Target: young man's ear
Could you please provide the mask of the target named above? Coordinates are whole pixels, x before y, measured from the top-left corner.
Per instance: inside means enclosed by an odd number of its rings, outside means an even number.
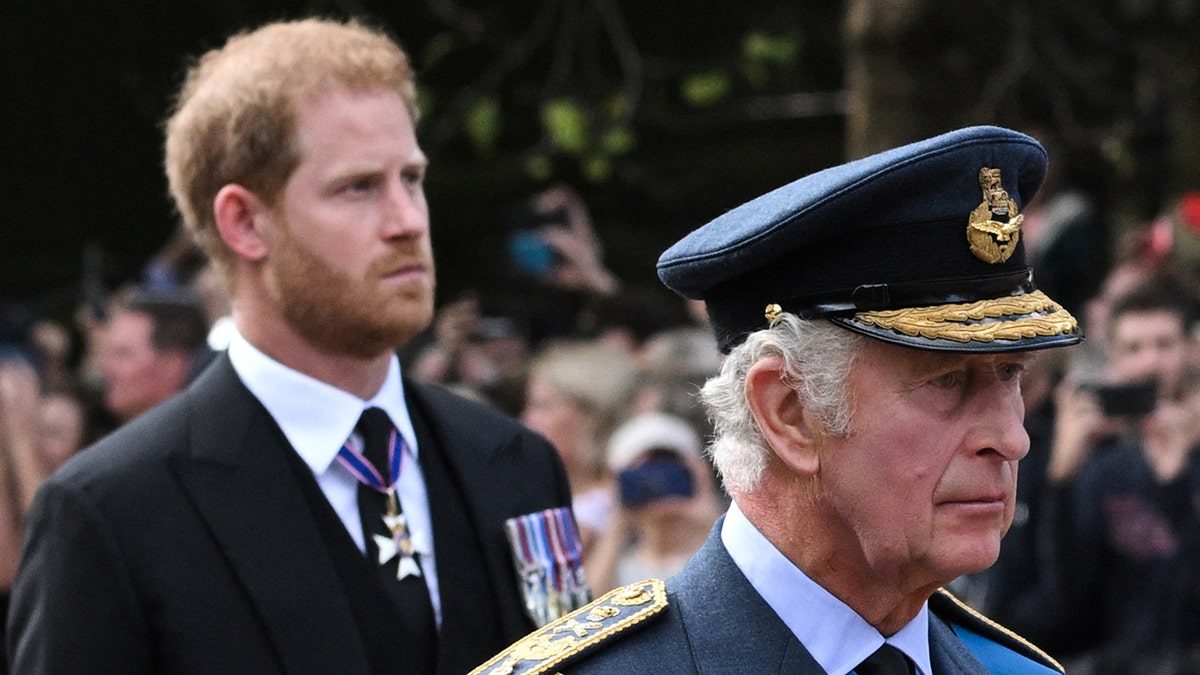
[[[745,393],[752,413],[765,440],[779,460],[796,473],[803,475],[815,475],[821,466],[818,450],[821,435],[819,427],[803,405],[799,395],[785,380],[783,375],[784,361],[779,357],[767,357],[754,364],[747,373],[745,384]]]
[[[269,220],[269,211],[264,203],[252,192],[239,184],[226,184],[218,193],[214,200],[214,213],[217,227],[221,237],[237,256],[249,261],[258,261],[265,257],[269,250],[262,226]]]

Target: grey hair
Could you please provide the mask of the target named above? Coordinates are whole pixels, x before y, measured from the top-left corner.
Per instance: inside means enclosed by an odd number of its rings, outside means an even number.
[[[781,378],[798,393],[803,404],[828,434],[841,437],[848,433],[853,412],[850,408],[847,375],[866,338],[823,320],[806,320],[785,312],[769,328],[752,333],[747,340],[733,349],[723,363],[720,373],[707,381],[699,394],[713,424],[713,438],[707,450],[727,489],[732,492],[752,490],[761,478],[771,452],[753,416],[745,394],[745,379],[751,367],[764,358],[779,356],[785,361]]]

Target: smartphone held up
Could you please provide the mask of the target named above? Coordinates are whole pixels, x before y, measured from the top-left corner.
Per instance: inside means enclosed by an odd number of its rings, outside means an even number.
[[[1130,418],[1143,417],[1153,412],[1157,405],[1158,389],[1156,382],[1149,380],[1141,382],[1091,385],[1085,387],[1097,397],[1104,416],[1111,418]]]

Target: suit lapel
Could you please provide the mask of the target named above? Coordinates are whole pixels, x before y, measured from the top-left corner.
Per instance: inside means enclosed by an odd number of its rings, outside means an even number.
[[[570,493],[549,494],[556,487],[550,479],[531,479],[529,464],[511,461],[507,454],[521,441],[515,430],[506,436],[497,435],[502,425],[483,423],[479,416],[487,413],[465,405],[461,400],[439,389],[406,381],[405,385],[410,406],[418,406],[424,415],[453,480],[459,488],[470,519],[479,535],[487,570],[498,596],[501,622],[507,639],[515,640],[533,628],[520,604],[512,558],[503,527],[504,519],[556,504],[570,504]],[[560,485],[567,485],[564,475]]]
[[[288,673],[367,673],[369,668],[360,640],[345,638],[359,633],[330,558],[284,453],[293,452],[267,412],[240,382],[227,357],[222,355],[189,391],[191,456],[181,455],[174,468],[182,484],[229,559],[257,611]]]
[[[491,655],[480,644],[503,644],[498,627],[499,621],[493,600],[494,588],[481,557],[481,546],[478,542],[479,530],[465,509],[462,495],[463,489],[451,475],[444,459],[443,443],[431,432],[425,413],[417,406],[411,406],[410,413],[420,448],[420,462],[428,495],[433,527],[437,574],[442,616],[438,661],[440,673],[466,672]]]
[[[513,469],[505,463],[494,461],[504,443],[513,441],[494,436],[495,427],[480,424],[459,403],[435,390],[406,381],[406,396],[412,413],[428,431],[434,446],[431,450],[440,453],[451,484],[455,487],[467,511],[465,515],[479,541],[485,570],[466,570],[454,564],[456,547],[463,543],[449,541],[435,533],[440,591],[443,607],[442,662],[469,648],[484,636],[495,635],[497,622],[502,633],[501,642],[514,640],[533,628],[532,624],[516,621],[524,613],[516,603],[516,580],[509,551],[500,521],[508,514],[513,514],[522,502],[529,481],[518,475],[509,475]],[[422,444],[423,466],[426,449]]]
[[[530,489],[545,490],[547,486],[539,483],[535,486],[520,473],[521,467],[499,460],[503,447],[518,442],[515,433],[508,437],[496,436],[497,426],[479,423],[470,410],[463,407],[462,402],[445,392],[405,380],[405,387],[410,406],[416,405],[423,414],[451,471],[466,489],[480,485],[487,489],[468,489],[464,497],[473,516],[512,512],[528,501]],[[538,499],[545,500],[544,496],[538,494]],[[505,489],[495,489],[502,485]]]

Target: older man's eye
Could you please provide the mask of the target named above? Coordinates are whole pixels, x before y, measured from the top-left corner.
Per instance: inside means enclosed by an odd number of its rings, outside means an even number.
[[[1001,380],[1008,381],[1018,380],[1025,371],[1025,366],[1022,364],[1008,364],[1000,367],[998,371],[998,374]]]
[[[959,386],[963,380],[962,374],[958,372],[945,373],[933,378],[932,383],[934,386],[942,389],[950,389]]]

